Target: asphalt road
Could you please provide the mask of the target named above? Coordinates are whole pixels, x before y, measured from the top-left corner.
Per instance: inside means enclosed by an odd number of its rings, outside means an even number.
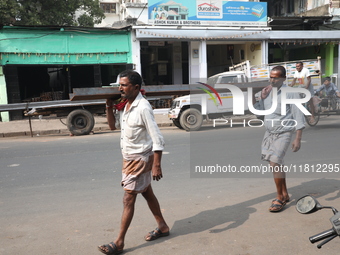
[[[164,177],[161,181],[152,183],[166,220],[171,228],[171,236],[147,243],[142,237],[156,226],[143,198],[138,197],[134,218],[127,235],[125,249],[126,254],[309,254],[339,254],[340,240],[336,239],[319,250],[308,241],[308,237],[330,228],[329,218],[333,215],[329,209],[302,216],[295,209],[295,200],[306,194],[314,194],[323,205],[332,205],[340,209],[340,178],[333,173],[322,173],[321,177],[312,175],[311,171],[296,178],[288,178],[288,185],[292,200],[281,213],[268,213],[270,202],[275,196],[274,184],[270,173],[253,175],[241,172],[234,176],[224,173],[217,175],[204,173],[194,174],[196,165],[219,163],[236,167],[258,165],[262,163],[259,158],[261,140],[264,132],[263,128],[240,127],[212,127],[208,125],[193,134],[171,127],[161,129],[166,141],[166,147],[162,161]],[[0,254],[35,254],[100,254],[96,246],[112,241],[117,234],[122,210],[122,190],[120,186],[121,155],[119,148],[119,132],[76,137],[63,135],[28,138],[2,138],[0,145],[1,172],[0,187]],[[297,153],[287,152],[286,164],[302,165],[330,164],[334,166],[339,162],[339,118],[329,117],[313,128],[308,128],[304,131],[302,149]]]

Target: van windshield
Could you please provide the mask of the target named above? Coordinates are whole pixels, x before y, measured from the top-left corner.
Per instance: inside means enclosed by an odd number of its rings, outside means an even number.
[[[238,76],[236,75],[231,76],[229,75],[222,76],[220,75],[215,75],[217,76],[210,77],[208,78],[207,83],[207,84],[212,86],[216,84],[234,83],[239,83]],[[242,79],[243,81],[243,78]]]
[[[221,78],[219,82],[220,83],[238,83],[238,81],[237,76],[225,76]]]

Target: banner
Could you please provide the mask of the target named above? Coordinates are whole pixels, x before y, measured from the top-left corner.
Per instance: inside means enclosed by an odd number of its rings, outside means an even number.
[[[267,2],[261,2],[230,1],[214,0],[178,0],[174,1],[170,0],[149,0],[148,3],[149,25],[171,25],[180,26],[184,25],[195,26],[267,26]]]

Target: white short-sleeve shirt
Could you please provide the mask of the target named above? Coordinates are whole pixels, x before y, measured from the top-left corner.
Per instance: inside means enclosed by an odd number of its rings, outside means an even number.
[[[164,139],[161,133],[155,120],[152,108],[149,102],[139,93],[135,100],[131,105],[129,110],[127,112],[125,107],[123,112],[120,116],[121,136],[121,149],[123,154],[142,154],[150,150],[155,151],[162,151],[164,148]]]

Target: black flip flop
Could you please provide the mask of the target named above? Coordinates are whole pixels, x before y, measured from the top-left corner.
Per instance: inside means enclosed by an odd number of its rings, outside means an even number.
[[[98,246],[98,250],[107,255],[113,255],[120,254],[124,251],[122,250],[118,250],[118,249],[114,242],[110,242],[109,244],[101,245],[103,246]],[[101,248],[103,247],[107,248],[108,251],[105,251]]]
[[[286,204],[286,202],[284,202],[278,199],[274,199],[273,201],[272,199],[272,203],[269,209],[270,212],[278,212],[282,210]],[[274,204],[275,201],[279,203],[280,204]]]
[[[145,240],[148,241],[152,241],[157,239],[161,237],[169,236],[170,232],[169,231],[164,233],[160,232],[162,231],[158,229],[160,228],[156,228],[156,229],[150,232],[149,233],[146,237],[145,235]],[[150,239],[147,239],[148,238]]]

